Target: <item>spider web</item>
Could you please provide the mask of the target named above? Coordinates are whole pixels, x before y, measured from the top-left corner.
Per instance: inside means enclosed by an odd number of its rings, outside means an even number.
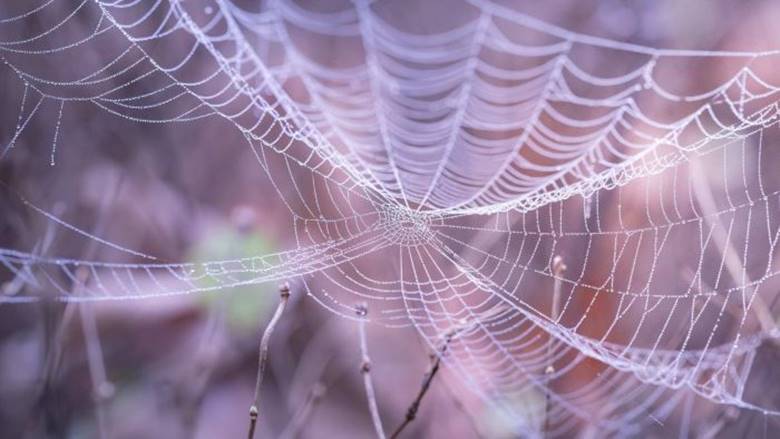
[[[24,199],[28,208],[78,235],[127,254],[132,262],[116,263],[47,257],[36,252],[0,248],[0,263],[13,278],[0,302],[39,301],[20,286],[63,301],[114,300],[181,294],[296,278],[314,300],[336,313],[353,319],[355,303],[371,301],[372,319],[391,326],[414,326],[433,349],[455,332],[444,361],[461,380],[511,420],[513,431],[527,435],[565,435],[588,428],[610,437],[635,434],[667,420],[678,420],[682,436],[688,433],[695,406],[717,403],[775,415],[778,408],[746,392],[761,366],[759,351],[778,337],[775,316],[780,180],[766,171],[778,160],[768,143],[778,138],[778,89],[762,76],[780,52],[735,52],[656,49],[570,32],[498,3],[470,0],[448,14],[409,16],[404,3],[355,3],[330,7],[275,1],[255,7],[223,0],[212,2],[87,0],[72,5],[52,0],[0,19],[0,55],[24,86],[14,134],[0,154],[11,155],[29,122],[48,106],[56,109],[50,162],[55,165],[63,112],[76,105],[94,105],[115,116],[142,123],[169,124],[221,118],[239,129],[291,214],[296,247],[277,254],[199,264],[168,264],[83,231]],[[80,76],[66,78],[34,67],[40,57],[79,57],[87,53]],[[111,36],[112,45],[95,55],[93,47]],[[708,78],[690,78],[689,71],[712,71]],[[270,171],[272,160],[282,160],[284,172]],[[425,32],[415,31],[415,20],[426,20]]]

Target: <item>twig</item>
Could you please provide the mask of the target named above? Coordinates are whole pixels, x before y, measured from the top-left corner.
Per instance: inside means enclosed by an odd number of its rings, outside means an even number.
[[[32,273],[35,268],[33,264],[26,263],[21,265],[19,269],[11,279],[0,285],[0,295],[7,296],[14,296],[20,293],[27,286],[28,282],[22,272],[28,272]],[[53,223],[49,222],[43,237],[36,242],[31,253],[35,256],[42,256],[46,254],[54,240],[55,234],[55,227]],[[57,216],[61,215],[64,208],[61,203],[55,203],[53,210],[53,214]]]
[[[61,352],[61,346],[64,336],[64,329],[78,309],[80,317],[82,333],[84,340],[88,367],[95,403],[96,421],[99,437],[103,439],[108,438],[107,412],[109,408],[105,405],[114,393],[114,386],[108,379],[98,330],[93,310],[89,304],[83,303],[76,305],[68,303],[65,307],[57,332],[54,336],[56,342],[53,354],[46,360],[46,387],[53,378],[54,369],[60,360]],[[107,219],[107,212],[110,202],[115,196],[121,184],[121,179],[111,186],[111,190],[104,193],[98,209],[98,217],[92,233],[100,236],[104,231]],[[88,282],[90,271],[85,267],[80,267],[75,271],[75,276],[70,288],[71,295],[78,296],[82,294]],[[83,258],[87,260],[94,258],[97,251],[96,241],[92,240],[88,245],[83,254]],[[53,241],[53,233],[47,229],[47,235],[42,245],[45,252]],[[55,215],[59,216],[64,210],[60,207],[55,206]]]
[[[737,319],[741,318],[741,311],[738,305],[729,302],[725,296],[716,293],[708,294],[707,297],[719,305],[727,312]],[[686,282],[688,282],[692,284],[697,281],[697,274],[689,268],[688,268],[683,271],[683,276]],[[701,285],[701,287],[698,291],[702,293],[709,291],[716,291],[713,287],[699,278],[698,281]],[[707,302],[702,303],[698,301],[693,302],[697,308],[697,310],[707,303]]]
[[[290,379],[291,386],[286,399],[288,411],[295,414],[279,436],[280,439],[292,439],[298,437],[316,408],[327,392],[327,387],[324,376],[335,356],[335,349],[330,341],[334,336],[335,323],[341,321],[336,317],[328,320],[307,343],[302,353],[295,361],[296,367]],[[302,403],[296,400],[294,404],[293,396],[304,393],[304,389],[309,389]],[[342,372],[347,368],[341,368]]]
[[[114,385],[108,380],[103,353],[94,313],[89,303],[83,303],[78,306],[83,334],[85,341],[87,364],[94,393],[97,424],[100,437],[104,439],[109,437],[106,415],[106,402],[114,395]],[[87,283],[88,271],[81,266],[75,274],[79,284],[78,291]]]
[[[561,276],[567,268],[560,255],[556,255],[553,259],[552,264],[552,270],[554,277],[553,295],[552,299],[550,320],[556,324],[559,318],[560,310],[561,291],[562,283]],[[553,353],[553,343],[552,335],[549,335],[547,350],[548,364],[545,370],[545,374],[547,377],[547,381],[551,380],[552,376],[555,372]],[[549,387],[545,393],[545,406],[544,429],[543,431],[546,435],[549,431],[550,425],[550,412],[552,407]]]
[[[289,284],[285,283],[280,286],[280,301],[272,318],[266,328],[262,336],[260,345],[257,377],[254,395],[253,403],[249,410],[250,424],[248,435],[249,439],[253,439],[259,411],[260,390],[267,365],[268,351],[270,338],[275,327],[282,315],[290,296],[290,289]]]
[[[101,343],[93,309],[89,303],[83,303],[78,305],[82,326],[82,330],[85,341],[88,367],[92,383],[96,407],[96,416],[99,432],[102,439],[108,438],[108,427],[106,417],[107,408],[106,404],[115,392],[113,384],[108,380]],[[110,203],[117,193],[123,180],[119,178],[112,186],[110,191],[105,192],[100,203],[98,220],[94,228],[94,234],[99,235],[103,233],[108,219],[107,211]],[[85,267],[79,267],[76,272],[76,284],[73,288],[79,294],[86,287],[90,271]],[[97,251],[97,244],[93,239],[85,251],[85,259],[92,259]]]
[[[208,387],[211,377],[214,372],[221,347],[216,338],[224,324],[223,320],[224,304],[224,295],[219,295],[218,307],[211,309],[202,333],[197,350],[194,356],[192,373],[185,375],[178,384],[178,393],[182,415],[182,426],[185,437],[194,437],[197,417]]]
[[[730,239],[730,229],[728,233],[718,218],[718,211],[706,176],[697,161],[691,161],[691,167],[692,185],[695,198],[703,212],[702,218],[712,230],[712,236],[718,250],[723,257],[726,268],[735,283],[738,284],[742,276],[745,290],[751,281],[740,258]],[[755,289],[752,296],[752,309],[763,331],[767,333],[772,333],[778,328],[769,308]]]
[[[468,421],[468,423],[477,439],[484,439],[485,437],[478,421],[472,412],[471,413],[455,393],[453,389],[448,386],[443,387],[449,396],[454,406]]]
[[[736,421],[739,417],[739,412],[736,407],[730,406],[724,410],[710,423],[706,423],[700,428],[697,437],[708,439],[714,439],[724,432],[727,427]]]
[[[559,317],[560,311],[562,281],[561,277],[568,267],[564,264],[563,259],[560,255],[556,255],[553,259],[552,264],[552,269],[554,277],[555,277],[554,282],[553,294],[551,310],[551,320],[556,323],[557,323]]]
[[[433,381],[440,369],[441,364],[441,360],[446,353],[450,343],[454,337],[468,327],[465,326],[458,326],[445,334],[442,345],[437,350],[437,352],[431,355],[431,364],[429,369],[425,375],[420,388],[415,398],[408,408],[404,420],[395,430],[390,437],[392,439],[397,439],[402,432],[416,417],[423,399],[427,393]]]
[[[361,360],[360,371],[363,377],[369,409],[371,415],[372,421],[377,437],[381,439],[385,438],[384,431],[379,413],[374,389],[371,377],[371,361],[368,352],[365,327],[366,317],[368,313],[367,305],[361,304],[356,307],[356,314],[360,317],[359,324],[359,333],[361,356]]]
[[[309,417],[323,397],[327,391],[327,386],[321,381],[317,381],[310,391],[305,401],[299,410],[296,411],[290,424],[285,428],[280,436],[280,439],[290,439],[297,438]]]

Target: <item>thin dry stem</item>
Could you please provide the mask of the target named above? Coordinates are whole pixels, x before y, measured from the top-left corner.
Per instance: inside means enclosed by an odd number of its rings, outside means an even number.
[[[223,324],[222,317],[224,302],[224,296],[220,296],[220,306],[211,310],[203,330],[196,353],[193,359],[193,366],[192,373],[185,375],[178,384],[182,400],[180,404],[182,415],[182,425],[185,437],[194,437],[197,418],[199,410],[208,388],[211,376],[214,371],[221,348],[217,338]]]
[[[298,437],[328,390],[325,379],[326,372],[336,355],[333,343],[336,326],[340,319],[332,318],[316,332],[314,337],[308,341],[304,350],[297,360],[295,369],[290,380],[291,386],[286,399],[288,411],[294,413],[294,415],[279,437],[283,439],[292,439]],[[303,403],[294,402],[293,396],[303,393],[305,389],[309,389]]]
[[[448,386],[443,386],[454,406],[468,421],[468,423],[472,430],[472,432],[477,439],[483,439],[486,437],[483,433],[478,420],[476,419],[475,414],[468,410],[453,389]]]
[[[290,296],[290,289],[289,284],[285,283],[280,286],[280,300],[274,314],[264,332],[261,339],[259,354],[257,379],[254,394],[253,403],[249,410],[250,424],[248,435],[249,439],[253,439],[259,413],[260,393],[263,379],[268,361],[268,354],[270,339],[274,329],[281,317],[285,309]]]
[[[96,419],[99,435],[103,439],[109,438],[107,419],[107,403],[113,395],[115,390],[113,384],[108,380],[101,343],[93,309],[89,303],[83,303],[78,305],[82,330],[85,342],[87,361],[95,401],[96,413]],[[121,179],[112,186],[111,190],[105,192],[100,203],[98,219],[93,231],[96,236],[103,233],[106,224],[108,207],[120,187]],[[76,270],[72,293],[77,296],[81,295],[87,284],[90,273],[86,267],[80,267]],[[84,254],[85,259],[92,259],[97,251],[97,243],[91,240]]]
[[[408,408],[404,419],[400,425],[396,428],[390,437],[392,439],[398,438],[405,428],[416,419],[422,401],[429,390],[433,381],[441,367],[441,360],[446,353],[449,346],[454,337],[467,328],[464,326],[458,326],[445,334],[443,342],[437,350],[437,352],[431,355],[431,364],[429,369],[426,373],[416,396]]]
[[[87,303],[81,303],[78,307],[83,335],[85,339],[87,362],[95,399],[97,424],[100,437],[106,439],[108,435],[107,415],[106,402],[114,395],[114,386],[109,382],[104,362],[104,357],[92,305]],[[85,285],[88,276],[86,270],[78,270],[76,276],[81,286]]]
[[[317,381],[308,394],[306,399],[300,409],[296,411],[292,419],[292,422],[287,426],[279,437],[282,439],[290,439],[298,437],[308,419],[318,404],[322,399],[327,391],[327,386],[321,381]]]
[[[362,375],[373,426],[376,434],[378,438],[384,439],[385,435],[378,409],[375,392],[372,381],[371,372],[371,361],[368,352],[365,325],[368,312],[367,305],[361,304],[356,307],[356,314],[360,317],[359,324],[359,337],[361,356],[360,370]]]
[[[562,279],[561,277],[567,268],[560,255],[556,255],[553,259],[552,266],[552,270],[554,277],[553,295],[552,299],[550,321],[557,323],[559,319],[561,297]],[[545,371],[549,382],[555,372],[555,367],[553,357],[553,338],[550,334],[547,346],[547,350],[548,364]],[[552,408],[550,391],[549,386],[545,396],[544,433],[547,434],[550,428],[550,412]]]
[[[738,305],[729,302],[726,297],[716,293],[708,296],[708,298],[723,308],[727,312],[736,318],[740,318],[742,312]],[[696,281],[697,275],[690,269],[686,269],[683,273],[686,282],[692,283]],[[700,291],[714,291],[713,287],[700,279],[698,281],[701,285]],[[701,309],[707,302],[696,301],[695,304],[697,310]]]
[[[697,437],[708,439],[713,439],[722,435],[725,429],[739,418],[739,412],[736,407],[730,406],[723,410],[716,418],[713,422],[704,424],[700,429],[701,431],[697,432]]]
[[[744,285],[752,284],[750,280],[740,258],[730,239],[730,234],[719,220],[717,208],[706,176],[697,161],[692,161],[690,166],[693,182],[692,186],[695,197],[702,211],[704,220],[712,230],[713,241],[723,257],[727,270],[734,281],[738,283],[740,279],[744,278]],[[772,333],[777,330],[777,325],[768,307],[760,295],[754,291],[752,295],[752,309],[763,331],[767,333]]]

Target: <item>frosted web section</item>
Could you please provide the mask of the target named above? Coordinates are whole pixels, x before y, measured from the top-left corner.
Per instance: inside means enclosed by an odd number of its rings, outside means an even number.
[[[370,261],[353,261],[318,273],[316,285],[321,286],[325,305],[349,317],[351,303],[331,296],[348,290],[358,300],[375,299],[388,323],[401,325],[410,319],[434,349],[451,331],[458,331],[446,361],[464,380],[519,423],[518,429],[535,436],[546,422],[553,436],[569,434],[585,423],[605,435],[637,434],[657,422],[680,421],[681,408],[709,401],[776,414],[774,404],[746,391],[753,377],[770,364],[756,360],[762,347],[775,346],[777,338],[777,248],[780,226],[775,214],[780,206],[780,180],[762,172],[776,153],[764,144],[764,137],[779,138],[780,128],[776,125],[746,138],[702,150],[694,162],[680,164],[653,177],[636,180],[620,188],[554,203],[531,212],[512,212],[481,216],[450,217],[425,224],[430,230],[424,241],[404,242],[389,251],[397,265],[395,274],[374,274]],[[554,273],[552,255],[566,255],[566,272]],[[560,285],[560,311],[552,313],[552,293]],[[549,399],[554,409],[550,411],[544,402]]]
[[[333,143],[357,154],[381,183],[406,204],[433,211],[459,213],[487,213],[513,209],[531,210],[546,203],[616,185],[669,167],[712,139],[743,135],[742,131],[765,126],[777,119],[777,88],[754,71],[754,65],[778,59],[778,52],[666,51],[612,42],[564,31],[490,2],[470,2],[458,23],[440,32],[416,34],[404,31],[387,17],[407,15],[387,4],[356,3],[355,7],[327,13],[311,11],[294,3],[276,1],[265,9],[250,11],[229,4],[222,14],[235,21],[260,52],[276,54],[272,70],[302,109]],[[699,59],[730,59],[730,71],[693,95],[676,92],[667,67]],[[577,60],[588,49],[606,61],[621,57],[615,71],[593,74]],[[673,118],[658,109],[672,108]]]
[[[197,14],[178,2],[157,1],[142,5],[123,2],[101,3],[95,37],[104,34],[112,25],[131,41],[131,47],[95,73],[113,70],[125,56],[151,64],[151,70],[134,81],[158,71],[176,82],[148,96],[130,98],[158,98],[154,108],[170,103],[174,96],[160,101],[158,95],[177,89],[176,99],[195,97],[198,106],[169,120],[185,120],[214,112],[232,121],[249,136],[283,152],[297,139],[311,147],[312,155],[297,160],[321,172],[320,160],[346,174],[341,179],[419,208],[458,213],[486,213],[516,208],[528,210],[565,197],[625,183],[632,178],[660,171],[710,140],[739,134],[747,128],[764,126],[776,118],[775,88],[750,69],[755,60],[774,59],[778,53],[732,53],[641,50],[629,45],[614,46],[575,34],[555,32],[501,8],[481,4],[467,23],[435,35],[404,34],[366,5],[337,13],[333,26],[328,25],[329,14],[314,14],[293,5],[273,2],[271,10],[253,15],[224,1]],[[696,95],[677,95],[667,89],[658,67],[682,57],[735,58],[738,71]],[[363,49],[343,69],[320,64],[290,37],[285,19],[320,42],[334,32],[340,40],[353,36]],[[591,45],[597,49],[629,51],[638,58],[621,75],[600,77],[578,66],[572,54]],[[185,68],[199,51],[213,55],[213,73],[203,78],[183,80]],[[647,113],[659,104],[683,109],[675,120],[663,120]],[[535,46],[513,40],[507,22],[534,36]],[[9,51],[33,54],[41,52],[22,48],[40,38],[6,42]],[[261,54],[279,52],[265,45],[281,46],[283,60],[268,59],[269,67],[260,59]],[[114,108],[101,100],[97,102],[122,115],[129,109],[148,110],[148,105]],[[158,46],[186,41],[188,50],[165,51]],[[93,77],[58,84],[93,86]],[[154,40],[158,53],[145,47]]]
[[[275,281],[282,281],[307,275],[383,249],[389,244],[382,235],[369,237],[367,231],[341,241],[333,241],[307,248],[300,248],[293,251],[232,260],[223,260],[200,263],[168,264],[153,263],[139,264],[95,262],[86,260],[57,259],[5,249],[0,250],[0,264],[15,277],[8,285],[15,285],[14,292],[20,291],[22,285],[45,296],[52,296],[54,301],[75,302],[102,300],[121,300],[168,296],[229,289],[244,285],[252,285]],[[39,297],[10,294],[0,295],[0,303],[26,302],[37,301]]]
[[[225,56],[215,42],[206,40],[200,28],[178,2],[97,2],[85,0],[73,5],[62,5],[55,1],[20,15],[3,19],[3,24],[11,38],[1,43],[4,63],[15,71],[35,99],[33,108],[23,102],[17,134],[21,133],[42,105],[47,103],[90,102],[117,116],[145,123],[190,122],[217,114],[230,121],[250,139],[284,154],[297,143],[304,143],[311,149],[307,155],[294,157],[295,161],[345,185],[364,185],[365,179],[349,160],[333,150],[282,92],[260,62],[254,59],[251,83],[232,69],[246,60],[246,51]],[[71,56],[111,35],[125,37],[127,44],[97,63],[81,77],[64,79],[35,74],[24,69],[25,62],[37,56]],[[54,22],[51,28],[27,38],[16,39],[13,30],[24,26],[25,21],[46,15],[47,9],[53,9]],[[132,89],[139,84],[147,84],[151,89],[137,95]],[[192,78],[189,69],[196,63],[202,71]],[[13,139],[0,153],[5,156],[16,144]],[[76,27],[78,19],[90,20],[90,26]],[[210,29],[216,24],[212,19],[205,28]],[[20,61],[10,63],[9,55]],[[40,48],[52,42],[53,47]]]
[[[777,89],[758,73],[779,54],[657,50],[570,33],[493,3],[473,1],[454,22],[426,35],[407,32],[388,3],[376,2],[323,13],[280,1],[249,11],[229,2],[109,1],[48,1],[12,17],[0,18],[0,56],[21,80],[22,93],[13,136],[0,152],[12,155],[30,123],[53,108],[51,163],[62,153],[62,114],[79,105],[96,105],[112,115],[143,123],[166,124],[222,118],[244,133],[261,171],[268,175],[291,217],[296,248],[277,254],[199,264],[115,263],[58,258],[23,249],[0,249],[0,270],[13,279],[0,302],[34,301],[44,297],[67,301],[127,299],[215,290],[283,279],[301,283],[313,299],[334,312],[352,318],[355,304],[370,300],[373,319],[389,326],[414,326],[434,349],[447,334],[457,333],[444,360],[451,370],[527,436],[561,436],[592,428],[603,436],[636,435],[658,422],[689,424],[693,416],[717,416],[721,404],[778,414],[774,401],[746,391],[762,365],[760,349],[776,342],[780,182],[771,171],[778,161]],[[692,59],[727,63],[702,91],[678,93],[665,70],[672,63]],[[108,38],[118,43],[97,57],[84,57],[81,74],[37,70],[34,60],[84,56]],[[582,49],[612,62],[615,71],[596,74],[578,62]],[[51,217],[52,221],[91,242],[111,243]],[[555,255],[563,255],[567,270],[555,272]],[[39,30],[24,30],[27,20],[40,20]],[[127,258],[143,257],[125,248]]]

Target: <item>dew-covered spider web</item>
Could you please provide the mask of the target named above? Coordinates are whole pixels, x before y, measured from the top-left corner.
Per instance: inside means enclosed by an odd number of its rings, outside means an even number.
[[[771,418],[779,413],[777,386],[756,392],[755,381],[763,379],[765,349],[776,349],[780,187],[778,105],[780,90],[769,78],[780,59],[780,51],[722,51],[659,49],[576,33],[533,17],[508,4],[469,0],[454,7],[445,2],[362,2],[287,2],[136,0],[46,1],[3,5],[0,20],[0,54],[22,88],[18,114],[2,114],[3,124],[15,124],[12,137],[0,144],[3,160],[13,158],[31,120],[45,117],[51,121],[50,155],[40,158],[54,165],[67,152],[63,114],[78,106],[91,105],[110,115],[145,124],[194,124],[216,117],[242,132],[260,171],[268,174],[289,215],[295,245],[279,253],[204,263],[168,263],[102,238],[59,219],[54,212],[23,198],[26,208],[68,232],[124,254],[122,263],[60,258],[25,248],[0,248],[2,268],[10,277],[0,302],[117,300],[192,293],[281,280],[292,281],[331,311],[353,319],[355,303],[369,302],[372,320],[390,326],[414,326],[433,349],[454,333],[443,361],[472,390],[511,419],[517,434],[563,436],[582,430],[608,437],[636,434],[654,424],[676,421],[685,436],[695,416],[715,416],[727,407],[755,411]],[[70,64],[68,74],[38,67],[43,58]]]

